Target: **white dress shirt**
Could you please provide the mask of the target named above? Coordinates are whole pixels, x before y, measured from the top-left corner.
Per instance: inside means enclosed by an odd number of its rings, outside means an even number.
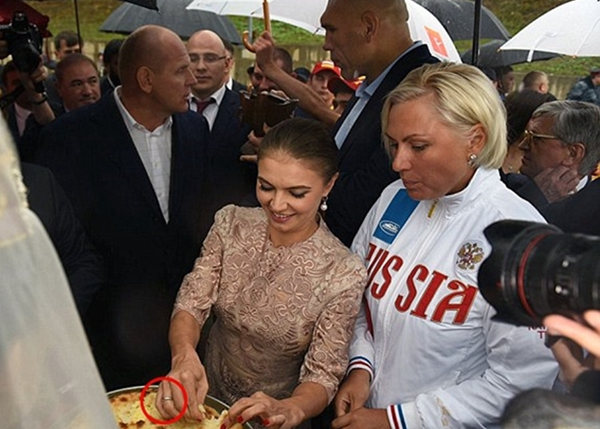
[[[137,122],[127,110],[120,99],[120,86],[115,89],[114,94],[117,105],[138,153],[147,173],[156,195],[163,215],[167,224],[169,220],[169,197],[171,153],[172,139],[172,117],[170,117],[162,124],[152,131]]]
[[[14,103],[15,110],[15,114],[17,125],[19,136],[22,136],[25,130],[26,126],[26,122],[28,118],[32,113],[31,110],[26,109],[20,106],[16,103]]]
[[[189,106],[190,106],[190,110],[197,111],[197,108],[194,100],[201,101],[205,101],[211,98],[214,100],[214,103],[209,104],[202,113],[208,123],[209,130],[211,131],[214,123],[216,119],[220,105],[223,99],[227,86],[223,85],[209,97],[201,100],[191,95]]]
[[[364,109],[370,98],[373,95],[394,65],[399,61],[407,54],[414,49],[423,44],[422,42],[418,41],[414,43],[405,51],[392,63],[373,81],[369,83],[365,81],[358,88],[355,93],[355,95],[358,99],[336,133],[335,138],[336,145],[341,149],[350,131]]]

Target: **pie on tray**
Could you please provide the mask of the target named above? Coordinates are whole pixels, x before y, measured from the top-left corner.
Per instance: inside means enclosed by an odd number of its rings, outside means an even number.
[[[220,413],[213,408],[207,405],[201,407],[206,418],[200,422],[181,419],[174,423],[166,425],[156,424],[151,422],[142,411],[140,401],[140,395],[141,389],[137,389],[133,391],[126,391],[109,395],[109,401],[115,418],[120,429],[157,429],[161,428],[168,429],[220,429],[223,421],[227,415],[228,411],[224,410]],[[161,420],[166,420],[160,416],[155,404],[157,392],[155,388],[154,390],[149,390],[144,399],[145,408],[149,415]],[[241,425],[237,423],[230,427],[233,429],[242,429]]]

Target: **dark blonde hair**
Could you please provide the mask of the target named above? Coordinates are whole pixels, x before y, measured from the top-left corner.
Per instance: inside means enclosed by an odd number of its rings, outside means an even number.
[[[296,160],[309,162],[313,170],[322,176],[325,183],[329,182],[338,171],[338,149],[327,127],[316,120],[301,118],[292,118],[279,123],[267,132],[260,146],[258,153],[258,161],[266,157],[277,154],[285,154]]]

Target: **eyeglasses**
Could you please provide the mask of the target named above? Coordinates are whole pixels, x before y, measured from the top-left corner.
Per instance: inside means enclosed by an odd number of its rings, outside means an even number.
[[[210,53],[206,53],[208,54],[190,54],[189,56],[191,63],[196,64],[200,62],[201,59],[205,64],[214,64],[221,60],[222,60],[228,57],[226,55],[220,56],[216,54]]]
[[[528,130],[524,130],[521,142],[524,142],[529,143],[533,141],[546,140],[560,140],[560,138],[556,136],[552,135],[540,134],[532,132]]]

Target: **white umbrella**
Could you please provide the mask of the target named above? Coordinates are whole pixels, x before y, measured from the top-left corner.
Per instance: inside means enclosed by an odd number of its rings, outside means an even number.
[[[529,51],[528,62],[532,59],[534,51],[551,52],[565,55],[582,56],[600,56],[600,0],[573,0],[557,7],[544,14],[529,24],[502,46],[499,50],[507,50],[512,49]]]
[[[411,0],[406,0],[410,16],[409,25],[411,36],[417,40],[421,40],[429,45],[432,54],[443,60],[461,62],[459,53],[456,49],[452,40],[443,26],[429,11]],[[320,18],[325,10],[327,4],[327,0],[302,0],[298,1],[286,0],[269,0],[270,19],[286,23],[306,30],[314,34],[324,35],[325,31],[320,25]],[[262,0],[223,0],[219,1],[205,0],[193,0],[186,9],[196,9],[214,12],[223,15],[233,15],[262,18],[263,13]]]
[[[411,0],[406,0],[409,16],[408,22],[411,36],[414,40],[420,40],[428,45],[432,54],[441,60],[459,63],[462,62],[460,56],[451,38],[448,34],[445,28],[435,16],[425,8]]]

